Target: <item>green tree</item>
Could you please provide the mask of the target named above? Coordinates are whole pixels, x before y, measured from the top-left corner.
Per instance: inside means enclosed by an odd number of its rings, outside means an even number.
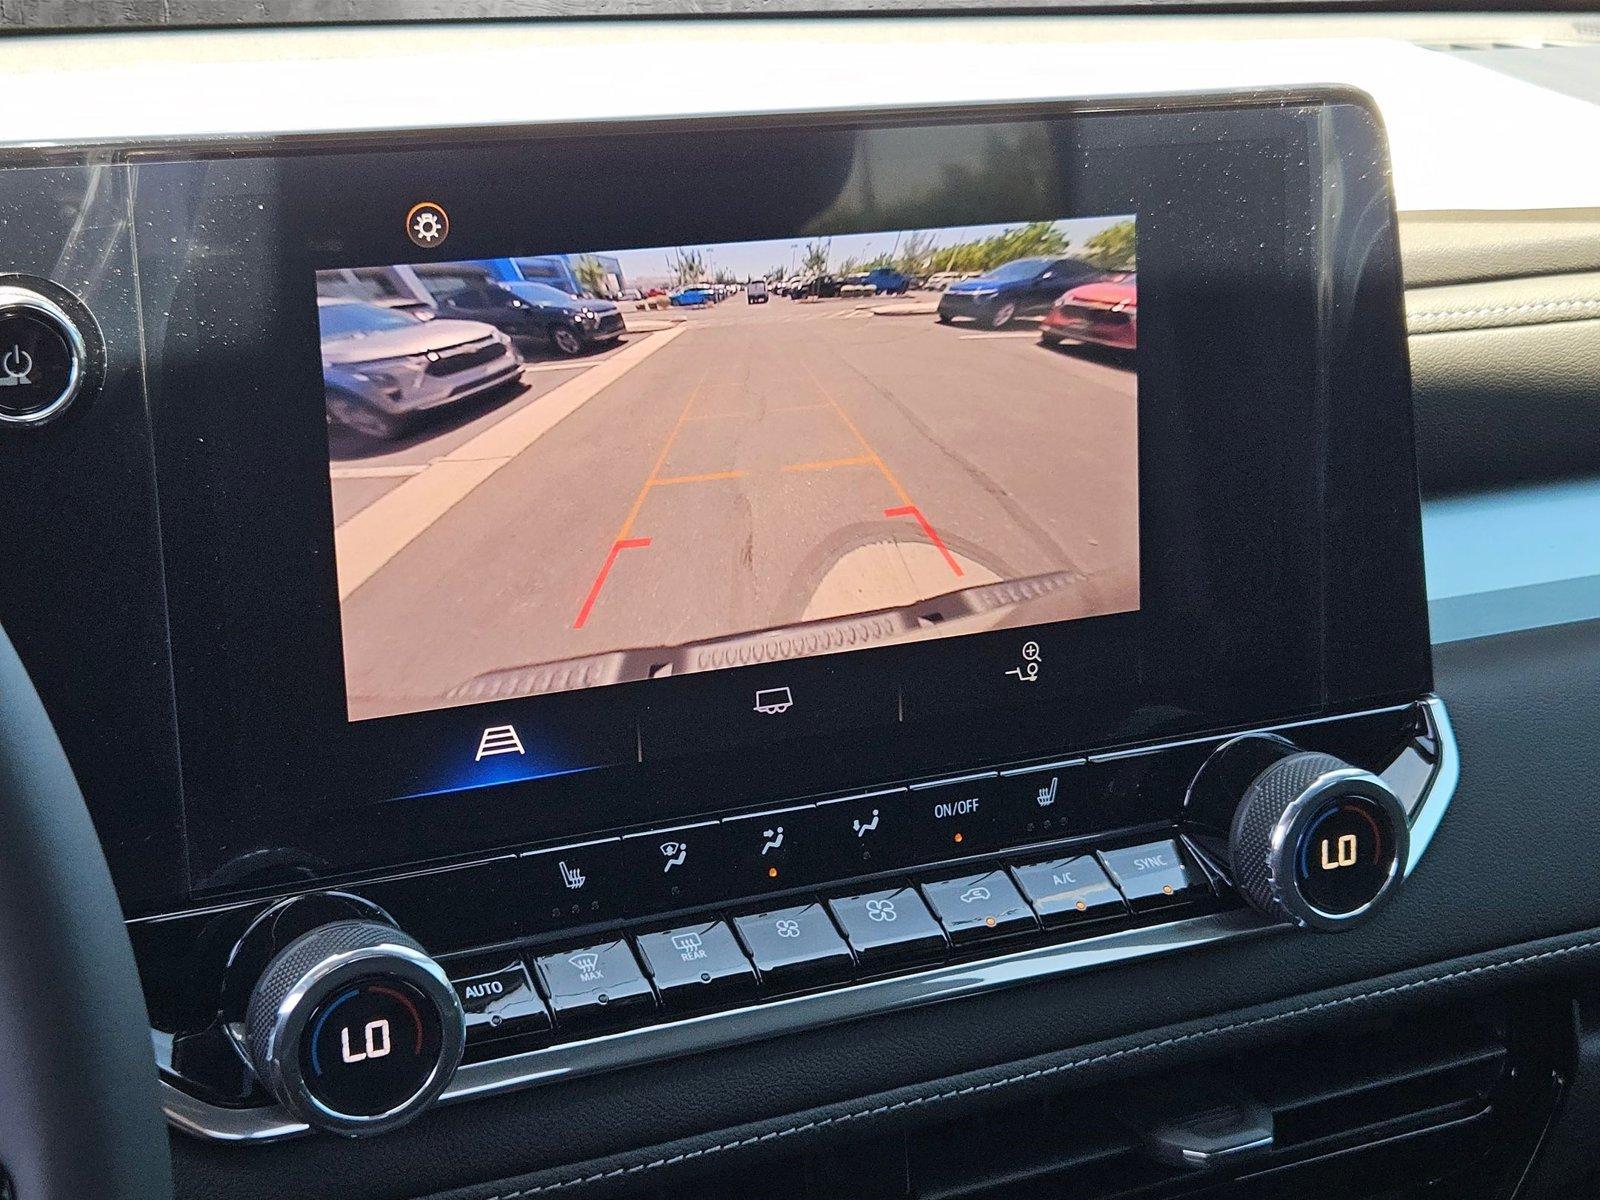
[[[827,272],[831,255],[831,239],[818,239],[806,244],[800,266],[802,274],[819,274]]]
[[[1100,269],[1114,271],[1131,271],[1136,269],[1136,238],[1134,221],[1128,220],[1110,226],[1089,238],[1084,244],[1082,252],[1084,258]]]
[[[603,296],[607,290],[606,272],[598,259],[591,255],[585,255],[578,259],[573,269],[575,277],[588,296]]]
[[[704,252],[679,247],[674,258],[669,256],[668,265],[678,285],[693,283],[702,279],[707,268],[707,260]]]

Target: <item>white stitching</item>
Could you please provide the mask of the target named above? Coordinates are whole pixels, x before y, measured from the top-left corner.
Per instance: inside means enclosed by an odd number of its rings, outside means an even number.
[[[832,1116],[667,1157],[490,1196],[484,1200],[516,1200],[667,1167],[832,1126],[996,1090],[1114,1060],[1278,1022],[1297,1017],[1472,976],[1572,954],[1600,946],[1600,940],[1594,940],[1493,964],[1470,968],[1238,1022],[1040,1068],[994,1080]]]
[[[1587,298],[1572,300],[1535,302],[1512,305],[1486,306],[1477,308],[1414,312],[1410,314],[1410,323],[1414,325],[1426,322],[1444,322],[1459,319],[1498,315],[1507,315],[1541,311],[1549,311],[1570,309],[1587,310],[1600,309],[1600,299]]]

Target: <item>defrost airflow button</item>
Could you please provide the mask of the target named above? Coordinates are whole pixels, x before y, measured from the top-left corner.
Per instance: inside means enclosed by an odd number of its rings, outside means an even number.
[[[534,964],[558,1025],[564,1030],[609,1028],[626,1023],[637,1015],[645,1015],[655,1009],[655,996],[627,942],[620,940],[539,957]]]
[[[30,288],[0,285],[0,427],[40,425],[59,417],[82,392],[88,365],[88,348],[76,321],[56,302]]]

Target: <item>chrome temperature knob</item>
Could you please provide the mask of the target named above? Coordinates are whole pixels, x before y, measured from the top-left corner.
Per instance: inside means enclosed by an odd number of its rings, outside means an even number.
[[[390,1130],[417,1115],[439,1096],[459,1064],[464,1046],[464,1017],[460,1002],[443,969],[414,941],[389,925],[369,920],[342,920],[320,926],[290,942],[269,962],[251,994],[245,1018],[247,1052],[261,1082],[284,1107],[313,1126],[350,1136]]]
[[[1399,800],[1382,780],[1329,754],[1302,751],[1279,742],[1279,752],[1262,755],[1271,760],[1245,787],[1232,818],[1228,848],[1237,889],[1251,905],[1270,917],[1329,932],[1349,928],[1374,914],[1399,887],[1409,847],[1407,820]]]

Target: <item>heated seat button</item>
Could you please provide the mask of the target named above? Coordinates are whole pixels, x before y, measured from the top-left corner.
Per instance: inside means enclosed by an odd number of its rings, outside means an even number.
[[[812,903],[735,917],[734,925],[740,939],[757,969],[764,985],[776,988],[800,987],[846,975],[854,964],[851,952],[822,905]]]
[[[743,997],[755,990],[757,974],[725,923],[716,921],[638,936],[636,942],[639,954],[666,1007],[680,1010],[701,1007]]]
[[[1175,840],[1167,839],[1099,853],[1100,862],[1136,912],[1192,898],[1206,889],[1202,879],[1189,866]]]
[[[991,937],[1023,933],[1037,929],[1038,923],[1033,911],[1004,871],[997,870],[980,874],[966,875],[924,883],[921,890],[953,943],[959,944]]]
[[[1084,855],[1014,864],[1012,870],[1018,884],[1046,927],[1055,927],[1123,915],[1127,911],[1122,896],[1093,855]]]
[[[517,961],[496,970],[451,980],[463,1005],[468,1042],[485,1040],[496,1037],[545,1032],[551,1028],[550,1013],[535,988],[523,962]]]
[[[896,888],[831,899],[828,904],[851,946],[863,964],[874,966],[894,962],[941,957],[946,949],[946,935],[914,888]]]
[[[1016,845],[1054,840],[1091,831],[1091,824],[1086,815],[1087,771],[1082,759],[1042,767],[1003,772],[993,804],[993,817],[1008,844]]]
[[[540,957],[535,962],[535,969],[559,1027],[565,1030],[603,1028],[624,1024],[655,1009],[655,996],[626,941],[621,940]]]

